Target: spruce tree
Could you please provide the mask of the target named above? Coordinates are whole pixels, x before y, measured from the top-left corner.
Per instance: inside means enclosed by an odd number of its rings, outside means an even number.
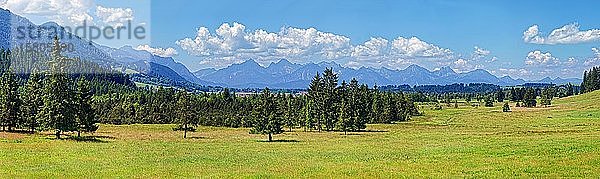
[[[334,129],[337,119],[337,105],[339,105],[339,99],[337,93],[338,79],[338,75],[334,73],[332,68],[326,68],[323,74],[323,90],[322,88],[323,96],[323,101],[321,109],[324,113],[323,114],[326,130],[330,131]]]
[[[33,133],[40,126],[39,115],[42,108],[44,104],[43,99],[43,88],[44,90],[43,79],[44,81],[42,74],[36,72],[32,72],[29,77],[29,79],[24,90],[24,94],[20,97],[22,97],[23,104],[21,109],[22,115],[25,120],[25,124],[28,129]]]
[[[537,104],[535,90],[533,88],[529,87],[524,90],[525,91],[523,99],[523,105],[521,106],[528,107],[536,107]]]
[[[52,61],[49,62],[50,70],[49,80],[47,85],[45,85],[44,98],[43,96],[44,105],[41,112],[40,117],[48,128],[55,129],[55,134],[58,140],[63,132],[77,131],[78,127],[75,118],[75,112],[73,103],[73,92],[69,80],[69,76],[66,69],[70,59],[66,58],[61,55],[61,46],[56,36],[55,38],[52,53]]]
[[[510,106],[509,106],[508,102],[505,102],[503,108],[503,112],[511,112]]]
[[[75,115],[78,126],[77,132],[79,138],[81,136],[81,132],[95,132],[99,127],[95,124],[98,122],[96,119],[95,109],[91,107],[93,93],[89,86],[88,82],[86,81],[84,76],[82,75],[78,81],[77,86],[77,90],[75,94]]]
[[[3,73],[0,80],[0,114],[1,122],[3,129],[8,126],[8,131],[12,131],[22,123],[21,118],[19,114],[20,106],[21,103],[19,97],[18,87],[17,76],[9,70]]]
[[[271,142],[272,140],[272,135],[280,134],[284,132],[281,119],[281,115],[278,111],[276,103],[273,100],[273,96],[268,88],[265,88],[260,95],[258,103],[253,113],[255,117],[255,121],[253,127],[249,133],[255,134],[259,134],[268,135],[268,141]]]
[[[317,73],[309,85],[308,94],[309,102],[308,104],[312,105],[307,109],[311,109],[308,114],[309,116],[310,114],[310,121],[316,122],[316,126],[318,131],[320,132],[322,128],[322,121],[323,123],[322,117],[324,113],[325,112],[323,108],[325,99],[324,101],[323,97],[324,93],[323,91],[324,85],[323,80],[320,75],[321,74]]]
[[[187,92],[183,91],[179,91],[176,96],[177,96],[176,109],[176,113],[175,111],[177,123],[181,126],[178,128],[184,131],[184,138],[187,138],[187,132],[191,130],[191,131],[195,130],[194,128],[198,126],[199,120],[198,122],[198,117],[196,114],[196,110],[193,109],[193,102],[191,96]]]

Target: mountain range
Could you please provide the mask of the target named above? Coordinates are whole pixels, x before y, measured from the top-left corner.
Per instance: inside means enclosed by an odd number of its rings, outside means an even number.
[[[74,47],[74,51],[66,52],[65,55],[95,62],[102,66],[128,73],[141,74],[145,76],[163,78],[178,82],[188,82],[202,85],[241,88],[288,88],[299,89],[306,88],[317,72],[321,72],[330,67],[340,76],[340,80],[350,81],[353,77],[365,84],[374,85],[399,85],[403,84],[416,85],[440,85],[458,83],[486,83],[507,86],[517,85],[529,82],[550,83],[558,84],[571,83],[579,84],[581,79],[546,78],[539,81],[527,81],[520,79],[514,79],[507,76],[499,78],[482,69],[464,73],[458,73],[447,66],[433,72],[417,65],[412,65],[402,70],[394,70],[383,68],[368,68],[364,67],[356,69],[344,67],[334,62],[299,64],[292,63],[287,60],[283,59],[276,63],[272,63],[265,68],[251,59],[239,64],[234,64],[222,69],[204,69],[191,73],[186,66],[176,61],[171,57],[161,57],[142,50],[137,50],[130,46],[115,48],[104,46],[78,37],[65,31],[63,27],[53,22],[37,25],[25,18],[14,14],[7,10],[0,8],[0,47],[6,49],[17,47],[30,43],[51,43],[53,39],[47,38],[53,33],[50,29],[58,29],[60,33],[73,36],[73,38],[62,38],[59,42],[70,44]],[[18,36],[17,27],[35,27],[43,38],[32,38],[28,36],[24,38],[14,38]]]
[[[402,70],[393,70],[385,68],[372,68],[362,67],[357,69],[345,67],[334,62],[329,62],[301,64],[295,64],[288,61],[283,59],[276,63],[272,63],[266,67],[263,67],[253,60],[248,60],[242,63],[233,65],[219,70],[211,69],[205,69],[197,71],[194,73],[199,79],[221,84],[225,84],[229,87],[242,88],[262,88],[266,87],[275,88],[306,88],[317,72],[321,72],[328,68],[332,68],[335,73],[339,75],[340,81],[349,81],[354,77],[360,82],[371,86],[376,85],[382,86],[387,85],[399,85],[403,84],[414,85],[442,85],[458,83],[483,83],[494,84],[502,86],[512,86],[527,83],[544,83],[561,84],[570,83],[577,84],[582,81],[579,79],[546,78],[538,81],[526,81],[522,79],[514,79],[508,76],[498,78],[485,70],[479,69],[473,71],[462,73],[458,73],[448,67],[444,67],[438,70],[432,71],[417,65],[412,65]]]

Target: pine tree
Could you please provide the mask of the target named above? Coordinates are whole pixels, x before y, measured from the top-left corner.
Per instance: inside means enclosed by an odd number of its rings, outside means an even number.
[[[193,104],[192,97],[187,92],[183,91],[179,91],[177,94],[176,110],[175,115],[176,113],[176,122],[180,125],[179,128],[180,129],[184,131],[184,138],[187,138],[187,132],[190,131],[194,131],[198,124],[199,123],[197,113],[196,115],[196,110],[193,109]]]
[[[496,100],[499,102],[504,102],[505,96],[504,92],[502,90],[498,90],[496,93]]]
[[[525,90],[523,102],[524,103],[523,106],[526,107],[536,107],[537,103],[536,99],[537,97],[534,89],[529,87],[530,88],[526,88]]]
[[[271,142],[272,140],[272,135],[279,134],[284,132],[281,119],[281,114],[278,113],[277,106],[269,89],[266,87],[260,95],[258,103],[253,113],[255,117],[255,121],[253,127],[249,133],[255,134],[259,134],[268,135],[268,141]]]
[[[44,104],[43,99],[43,91],[44,87],[43,82],[43,76],[36,72],[31,72],[29,79],[24,90],[24,94],[21,95],[23,103],[21,111],[23,115],[22,115],[25,120],[25,125],[31,132],[35,132],[36,128],[40,127],[40,121],[38,120],[40,112]]]
[[[309,85],[308,94],[310,104],[309,109],[311,109],[308,114],[310,117],[312,122],[316,122],[316,126],[319,132],[321,131],[322,127],[322,117],[324,113],[322,106],[324,106],[323,91],[323,87],[324,85],[323,80],[319,74],[320,73],[317,73]]]
[[[10,71],[5,71],[2,75],[0,83],[0,111],[1,123],[4,131],[7,126],[9,131],[12,131],[22,123],[22,119],[19,114],[20,106],[21,103],[19,98],[17,76]]]
[[[337,119],[337,114],[336,105],[338,105],[339,99],[337,93],[338,79],[338,75],[334,73],[332,68],[326,68],[323,74],[323,86],[322,90],[323,94],[323,104],[320,109],[324,112],[323,114],[325,125],[326,131],[330,131],[334,129]]]
[[[554,88],[552,87],[547,87],[542,90],[541,99],[541,104],[545,106],[543,107],[546,107],[550,105],[554,95]]]
[[[55,129],[57,139],[60,139],[61,133],[65,132],[76,131],[78,128],[75,119],[73,100],[73,93],[67,72],[67,63],[71,60],[60,55],[61,50],[60,48],[60,44],[57,37],[55,37],[52,53],[52,61],[49,62],[50,70],[49,83],[45,85],[44,98],[43,96],[44,105],[40,114],[40,118],[44,121],[46,127]]]
[[[509,106],[508,102],[505,102],[503,108],[503,112],[511,112],[510,106]]]
[[[79,138],[81,136],[81,132],[94,132],[98,129],[96,117],[95,110],[91,105],[93,93],[91,90],[89,85],[84,76],[82,75],[78,81],[77,86],[77,90],[75,94],[75,115],[78,126],[77,132]]]
[[[348,130],[351,130],[351,126],[353,126],[352,119],[353,118],[351,114],[349,114],[353,112],[347,107],[346,102],[342,102],[342,103],[340,106],[338,118],[338,129],[339,129],[344,132],[345,136],[346,135]]]
[[[484,102],[485,102],[484,106],[487,107],[494,107],[494,101],[492,97],[493,96],[487,96],[489,97],[485,97]]]

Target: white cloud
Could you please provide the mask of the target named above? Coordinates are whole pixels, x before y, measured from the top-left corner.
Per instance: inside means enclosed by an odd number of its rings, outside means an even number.
[[[526,58],[525,63],[527,65],[556,65],[560,64],[559,60],[557,58],[553,57],[551,53],[549,52],[544,53],[538,50],[534,51],[529,52]]]
[[[409,39],[403,37],[399,37],[392,42],[391,53],[395,55],[399,55],[403,57],[412,58],[448,58],[452,57],[453,53],[451,50],[447,49],[441,48],[432,44],[422,41],[414,36]]]
[[[553,30],[548,36],[544,36],[540,33],[538,25],[534,25],[530,27],[524,32],[523,36],[523,40],[528,43],[541,44],[574,44],[581,43],[592,42],[600,40],[600,29],[580,30],[580,25],[576,23],[572,23],[563,26],[559,28]]]
[[[81,25],[85,20],[89,23],[93,22],[93,16],[89,13],[90,9],[94,8],[94,0],[6,0],[1,3],[2,8],[8,9],[19,15],[28,16],[45,17],[60,24],[67,25]]]
[[[296,62],[304,62],[314,60],[334,60],[343,58],[349,56],[351,50],[350,39],[344,36],[319,31],[313,28],[304,29],[291,27],[284,27],[278,32],[274,33],[259,29],[253,32],[247,31],[244,25],[237,23],[230,24],[224,23],[217,29],[214,35],[205,27],[199,27],[195,38],[186,38],[176,41],[175,43],[190,54],[201,57],[205,64],[212,64],[222,67],[230,64],[249,59],[257,60],[260,63],[267,64],[283,58]]]
[[[157,55],[163,57],[172,57],[177,55],[179,53],[173,48],[165,48],[167,49],[161,48],[153,48],[148,45],[140,45],[135,48],[137,50],[142,50],[147,51],[155,55]]]
[[[489,55],[490,53],[491,52],[487,50],[479,47],[477,46],[475,46],[474,49],[475,49],[473,53],[474,55],[475,56],[480,57],[484,57]]]
[[[95,25],[102,26],[107,26],[107,25],[116,27],[123,26],[126,21],[134,19],[134,11],[130,8],[108,7],[97,5],[96,0],[0,0],[0,7],[9,10],[14,13],[28,18],[31,20],[39,20],[35,23],[43,23],[47,21],[53,21],[63,26],[75,27],[80,26],[81,27],[85,21],[87,26]]]
[[[97,6],[96,11],[96,16],[102,21],[106,24],[107,24],[114,27],[119,27],[124,26],[124,24],[128,22],[133,20],[133,10],[129,8],[109,8],[101,6]]]
[[[456,60],[458,61],[453,62],[454,64],[459,66],[463,66],[467,65],[468,62],[465,60],[461,58],[461,59]]]
[[[352,57],[360,58],[363,57],[378,57],[386,55],[389,51],[388,40],[381,38],[371,38],[371,39],[363,44],[355,46],[351,54]]]
[[[362,44],[353,47],[350,60],[345,64],[348,65],[356,66],[356,64],[362,64],[362,66],[375,67],[384,67],[392,69],[400,69],[412,64],[416,64],[431,68],[452,64],[454,58],[454,54],[451,50],[439,47],[421,40],[416,37],[407,38],[399,37],[390,42],[388,40],[381,38],[372,38],[368,41]]]
[[[592,48],[593,56],[585,60],[584,64],[586,67],[590,67],[600,65],[600,49],[599,49],[595,47]]]

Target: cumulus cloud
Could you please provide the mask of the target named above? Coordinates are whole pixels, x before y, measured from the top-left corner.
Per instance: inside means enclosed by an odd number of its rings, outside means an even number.
[[[551,33],[546,36],[540,33],[538,25],[533,25],[526,30],[523,34],[523,38],[524,42],[538,44],[551,44],[549,45],[558,44],[574,44],[581,43],[592,42],[600,40],[600,29],[580,30],[580,25],[576,23],[572,23],[563,26],[559,28],[552,30]]]
[[[172,57],[177,55],[179,53],[173,48],[165,48],[167,49],[161,48],[153,48],[148,45],[140,45],[133,49],[139,50],[143,50],[162,57]]]
[[[119,27],[124,26],[124,24],[128,22],[133,20],[133,10],[130,8],[110,8],[101,6],[97,6],[96,11],[96,16],[103,22],[108,25],[115,27]]]
[[[69,25],[81,25],[85,21],[90,22],[94,19],[90,13],[90,9],[94,8],[94,0],[5,0],[0,4],[2,8],[11,10],[14,13],[25,16],[30,16],[45,17],[60,24]]]
[[[475,49],[473,53],[474,56],[479,57],[484,57],[489,55],[490,53],[491,52],[487,50],[479,47],[477,46],[475,46],[474,49]]]
[[[526,57],[525,64],[528,65],[544,65],[551,66],[560,64],[559,60],[557,58],[553,57],[551,53],[549,52],[544,53],[538,50],[536,50],[528,53],[528,54]]]
[[[134,11],[130,8],[108,7],[97,5],[95,0],[0,0],[0,7],[7,9],[16,14],[32,19],[44,20],[36,23],[42,23],[46,21],[53,21],[63,26],[69,26],[74,27],[83,25],[84,21],[88,25],[111,26],[118,27],[123,26],[126,21],[134,19]]]
[[[215,34],[211,33],[206,27],[199,27],[195,38],[186,38],[176,41],[175,43],[190,54],[201,57],[207,63],[211,63],[218,66],[224,66],[241,60],[252,59],[256,60],[260,63],[267,63],[276,61],[283,58],[289,59],[290,61],[317,60],[323,59],[332,60],[339,59],[348,56],[351,49],[350,39],[344,36],[319,31],[313,28],[301,29],[303,28],[285,27],[278,32],[269,32],[260,29],[253,31],[247,31],[244,25],[237,23],[230,24],[224,23],[217,29]]]
[[[593,56],[591,57],[586,59],[584,63],[584,64],[586,67],[590,67],[600,65],[600,49],[599,49],[595,47],[592,48]]]
[[[359,65],[370,67],[384,67],[394,69],[398,69],[413,64],[418,64],[423,66],[434,67],[442,65],[447,65],[451,64],[454,58],[454,54],[451,50],[428,43],[416,37],[407,38],[403,37],[399,37],[391,41],[383,38],[372,38],[362,44],[356,45],[352,48],[349,60],[346,65],[359,67]]]

